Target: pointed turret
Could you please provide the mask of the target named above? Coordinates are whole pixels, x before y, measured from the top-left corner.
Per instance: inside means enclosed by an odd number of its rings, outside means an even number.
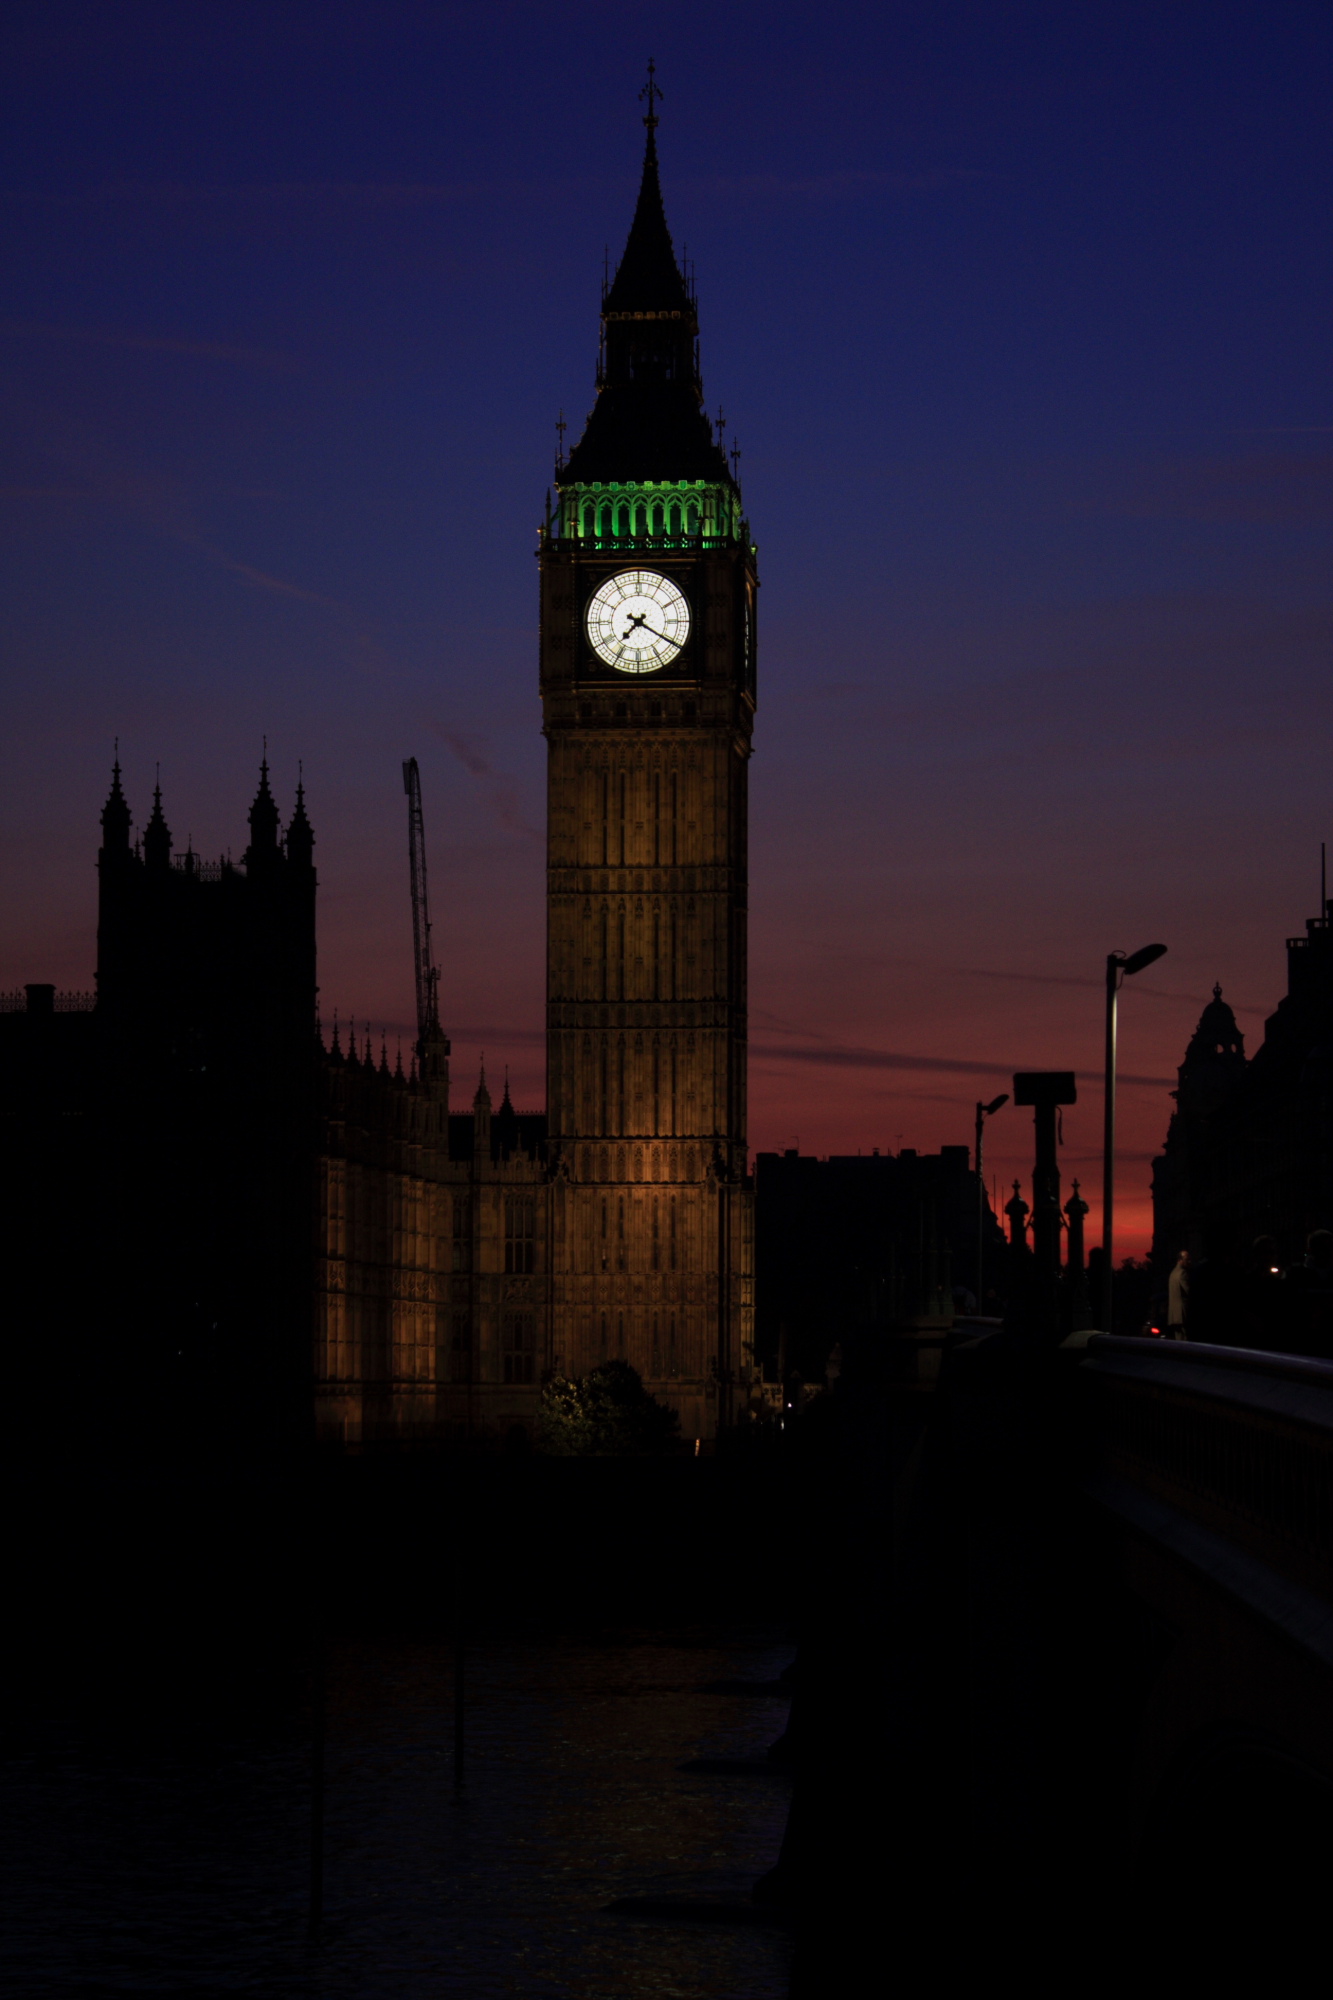
[[[473,1101],[474,1141],[473,1161],[479,1163],[489,1162],[491,1155],[492,1104],[486,1081],[483,1055],[481,1063],[479,1083]]]
[[[244,859],[248,869],[269,864],[279,855],[279,814],[269,783],[269,769],[266,754],[261,763],[260,781],[257,793],[249,812],[251,838]]]
[[[520,1128],[517,1114],[512,1104],[510,1093],[508,1069],[506,1064],[502,1101],[494,1120],[494,1138],[496,1151],[502,1160],[510,1158],[518,1149]]]
[[[646,146],[638,200],[626,246],[602,307],[602,351],[597,398],[582,437],[557,475],[560,485],[632,481],[704,481],[732,485],[725,455],[703,410],[697,347],[698,324],[694,299],[677,261],[662,198],[656,140],[658,91],[650,68]]]
[[[163,870],[169,867],[172,847],[172,837],[163,813],[161,788],[159,782],[155,784],[153,809],[142,836],[143,858],[149,869]]]
[[[112,786],[101,815],[103,834],[102,846],[104,851],[129,851],[132,820],[121,782],[121,767],[117,755],[113,765]]]
[[[314,839],[313,830],[306,811],[303,780],[299,780],[296,792],[295,809],[285,835],[285,847],[288,861],[299,867],[308,868],[313,865],[313,851]]]

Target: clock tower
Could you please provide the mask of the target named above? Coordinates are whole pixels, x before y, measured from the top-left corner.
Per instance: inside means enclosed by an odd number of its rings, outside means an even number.
[[[550,1361],[558,1374],[577,1375],[615,1357],[632,1363],[656,1396],[678,1408],[684,1436],[710,1437],[744,1406],[752,1361],[752,1207],[746,1141],[747,772],[755,701],[756,565],[736,474],[703,408],[695,295],[675,256],[662,202],[656,145],[656,87],[649,72],[646,154],[637,207],[615,278],[603,292],[596,400],[578,444],[560,461],[541,539],[541,687],[548,752],[547,881],[548,1122],[552,1177]]]

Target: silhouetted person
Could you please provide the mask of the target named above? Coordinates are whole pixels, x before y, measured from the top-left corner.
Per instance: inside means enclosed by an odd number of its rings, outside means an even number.
[[[1247,1348],[1270,1350],[1280,1348],[1284,1338],[1284,1310],[1291,1293],[1283,1277],[1277,1243],[1270,1235],[1255,1239],[1243,1270],[1240,1288],[1240,1343]]]
[[[1178,1340],[1186,1340],[1190,1306],[1190,1288],[1191,1284],[1188,1251],[1182,1249],[1168,1279],[1167,1337]]]
[[[1325,1360],[1333,1360],[1333,1232],[1321,1228],[1308,1236],[1305,1258],[1287,1273],[1289,1351]]]

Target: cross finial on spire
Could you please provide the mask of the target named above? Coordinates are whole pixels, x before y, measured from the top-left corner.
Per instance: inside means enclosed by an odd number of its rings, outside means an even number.
[[[663,94],[655,82],[655,59],[649,58],[647,67],[648,81],[640,93],[640,101],[647,100],[648,109],[644,122],[650,131],[654,130],[659,122],[655,112],[655,103],[662,98]]]

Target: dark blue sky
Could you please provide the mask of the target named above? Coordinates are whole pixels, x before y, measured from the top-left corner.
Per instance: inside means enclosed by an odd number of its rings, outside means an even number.
[[[667,215],[697,267],[708,400],[735,428],[763,583],[753,849],[753,1144],[932,1146],[968,1135],[971,1099],[1014,1063],[1097,1065],[1101,955],[1161,935],[1172,951],[1126,1016],[1126,1069],[1167,1078],[1216,976],[1253,1040],[1282,987],[1282,938],[1312,912],[1330,809],[1330,11],[1325,5],[793,6],[71,6],[10,3],[2,30],[4,298],[0,310],[4,865],[0,982],[90,983],[97,815],[115,734],[140,818],[160,759],[169,821],[206,853],[240,847],[263,733],[285,796],[302,757],[319,844],[323,1002],[393,1028],[409,1018],[410,962],[400,759],[421,758],[446,1010],[464,1073],[483,1045],[541,1099],[543,756],[536,691],[534,540],[562,405],[576,425],[591,401],[602,246],[622,243],[638,177],[644,59],[658,59]],[[1150,1153],[1170,1105],[1151,1081],[1129,1089],[1127,1153]],[[1093,1087],[1066,1127],[1074,1159],[1097,1151]],[[994,1132],[997,1168],[1028,1154],[1018,1122]]]

